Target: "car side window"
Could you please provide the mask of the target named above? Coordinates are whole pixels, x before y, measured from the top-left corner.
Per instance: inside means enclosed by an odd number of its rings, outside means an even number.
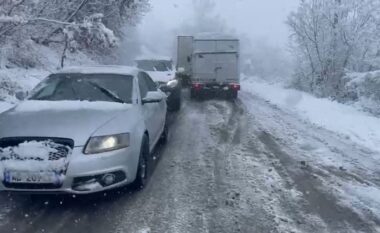
[[[148,74],[144,73],[143,74],[144,78],[148,88],[148,91],[157,91],[157,87],[156,83],[152,80]]]
[[[141,98],[142,99],[146,97],[147,93],[149,90],[144,77],[143,73],[139,73],[138,76],[138,80],[140,92]]]

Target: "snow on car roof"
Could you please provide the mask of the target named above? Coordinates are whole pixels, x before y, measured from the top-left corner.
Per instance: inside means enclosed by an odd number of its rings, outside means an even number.
[[[159,61],[170,61],[174,60],[172,58],[168,56],[154,55],[151,56],[147,55],[140,55],[142,56],[138,56],[135,60],[136,61],[146,60]]]
[[[140,71],[138,68],[129,66],[125,66],[107,65],[100,65],[96,66],[86,66],[68,67],[61,70],[55,73],[61,74],[64,73],[71,73],[90,74],[116,74],[127,75],[131,75],[135,76]]]
[[[208,32],[206,33],[199,33],[194,36],[194,40],[238,40],[238,38],[232,35],[220,33],[212,33]]]

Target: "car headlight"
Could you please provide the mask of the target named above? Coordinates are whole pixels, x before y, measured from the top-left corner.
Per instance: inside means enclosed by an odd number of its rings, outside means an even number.
[[[128,147],[130,142],[130,137],[129,133],[125,133],[123,134],[111,135],[105,136],[101,136],[91,137],[88,142],[85,148],[84,153],[87,154],[94,154],[112,151]]]
[[[178,84],[178,80],[172,80],[168,82],[167,85],[167,86],[171,88],[175,88]]]

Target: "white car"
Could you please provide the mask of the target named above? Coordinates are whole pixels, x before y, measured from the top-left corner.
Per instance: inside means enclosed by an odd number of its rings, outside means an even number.
[[[35,193],[62,193],[85,194],[107,190],[133,183],[138,187],[143,187],[146,183],[152,158],[151,153],[158,142],[166,139],[167,134],[166,119],[167,109],[165,93],[159,90],[148,74],[135,68],[111,66],[71,68],[52,74],[36,87],[25,101],[0,115],[0,190]]]

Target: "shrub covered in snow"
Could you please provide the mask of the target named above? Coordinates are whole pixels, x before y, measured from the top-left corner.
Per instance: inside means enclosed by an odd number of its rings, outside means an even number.
[[[52,70],[64,65],[74,65],[101,63],[105,57],[111,57],[119,40],[123,35],[122,28],[127,24],[136,24],[149,6],[149,0],[40,0],[36,1],[22,0],[0,0],[0,101],[16,102],[15,93],[19,91],[28,91]]]
[[[292,32],[292,43],[293,51],[297,58],[297,67],[295,81],[295,86],[323,97],[339,97],[341,90],[344,88],[345,82],[342,78],[346,72],[366,72],[380,69],[380,43],[379,39],[380,31],[380,1],[366,0],[347,0],[343,1],[339,0],[305,0],[300,3],[298,10],[292,13],[289,17],[287,22]]]
[[[351,73],[347,74],[344,78],[345,85],[342,91],[342,100],[344,101],[353,102],[357,104],[357,105],[365,110],[380,116],[380,71],[373,71],[375,72],[355,73]]]

